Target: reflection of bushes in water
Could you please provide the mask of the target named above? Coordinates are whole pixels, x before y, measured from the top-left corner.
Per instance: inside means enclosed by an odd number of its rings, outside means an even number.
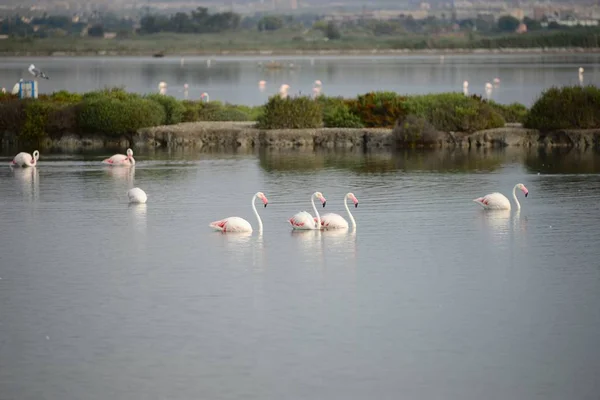
[[[492,171],[500,167],[506,158],[506,153],[502,150],[466,149],[423,149],[421,150],[409,150],[399,151],[394,153],[394,158],[396,169],[408,171],[422,170],[429,171],[460,172],[468,172],[481,170],[486,171]]]
[[[600,152],[596,150],[584,150],[568,148],[552,148],[550,149],[541,148],[537,149],[533,149],[526,154],[524,161],[525,167],[531,172],[549,174],[572,174],[595,173],[600,173]]]
[[[265,170],[270,172],[279,171],[293,171],[302,172],[319,170],[327,168],[345,169],[360,173],[382,173],[400,170],[409,171],[443,171],[448,172],[491,171],[500,167],[506,158],[506,153],[502,150],[474,150],[470,149],[438,150],[409,150],[400,152],[378,151],[365,152],[352,150],[344,151],[336,150],[308,151],[265,149],[259,152],[260,165]]]

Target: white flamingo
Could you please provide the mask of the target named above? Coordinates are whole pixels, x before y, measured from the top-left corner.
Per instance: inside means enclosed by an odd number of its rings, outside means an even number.
[[[321,226],[326,229],[347,229],[349,226],[348,222],[340,215],[335,213],[326,213],[321,218]],[[344,198],[344,205],[345,207],[353,227],[356,228],[356,223],[354,218],[349,209],[347,202],[348,199],[352,200],[354,204],[355,208],[358,207],[358,201],[353,193],[347,193]],[[315,217],[315,223],[317,220]]]
[[[126,152],[127,155],[117,154],[114,155],[102,161],[102,163],[110,165],[135,165],[135,160],[133,157],[133,152],[129,147]]]
[[[292,225],[293,229],[304,230],[321,229],[321,219],[317,209],[314,202],[315,197],[321,201],[323,208],[326,204],[326,200],[321,192],[314,192],[311,196],[311,203],[314,211],[316,215],[316,221],[307,211],[302,211],[297,213],[289,219],[290,224]]]
[[[207,92],[203,92],[200,97],[201,102],[202,100],[206,99],[206,103],[210,102],[209,101],[209,94]]]
[[[141,189],[137,187],[130,189],[127,193],[129,200],[130,203],[137,203],[142,204],[146,203],[147,199],[147,195],[144,190]]]
[[[248,221],[242,218],[233,216],[235,217],[229,217],[221,220],[215,221],[210,223],[209,226],[215,229],[222,232],[253,232],[252,227]],[[268,201],[265,195],[261,192],[257,192],[252,198],[252,208],[256,217],[258,221],[258,229],[261,233],[263,229],[262,221],[257,211],[255,204],[255,199],[257,198],[261,199],[265,208],[268,204]]]
[[[283,84],[280,86],[279,93],[281,98],[287,98],[288,96],[288,91],[290,87],[288,84]]]
[[[482,197],[474,199],[473,201],[481,205],[484,209],[489,210],[511,210],[511,204],[508,198],[502,194],[497,192],[493,192],[495,193],[488,194]],[[517,188],[523,191],[526,198],[528,195],[528,189],[521,183],[517,183],[514,187],[512,191],[512,195],[518,209],[520,209],[520,204],[517,198],[516,193]]]
[[[12,166],[27,167],[35,167],[39,158],[39,151],[35,150],[32,155],[25,152],[21,152],[16,155],[13,159],[10,165]]]

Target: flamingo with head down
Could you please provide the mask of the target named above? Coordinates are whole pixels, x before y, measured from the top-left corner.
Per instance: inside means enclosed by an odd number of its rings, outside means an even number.
[[[321,217],[321,226],[326,229],[347,229],[349,226],[348,222],[341,216],[335,213],[327,213]],[[355,208],[358,207],[358,201],[353,193],[347,193],[344,198],[344,205],[354,229],[356,228],[356,224],[355,220],[348,207],[347,200],[349,199],[353,201]],[[314,218],[315,222],[317,222],[317,218]]]
[[[495,193],[488,194],[482,197],[474,199],[473,201],[481,205],[484,209],[489,210],[511,210],[511,204],[508,198],[502,194],[497,192],[493,192]],[[520,204],[517,198],[516,193],[517,188],[523,191],[526,198],[528,195],[528,190],[522,183],[518,183],[513,187],[512,194],[514,200],[518,209],[520,209]]]
[[[10,165],[12,166],[25,167],[35,167],[39,158],[39,151],[35,150],[32,155],[25,152],[21,152],[16,155],[13,159]]]
[[[102,163],[110,165],[135,165],[135,160],[133,157],[133,152],[129,147],[126,152],[127,155],[117,154],[114,155],[102,161]]]
[[[311,196],[311,201],[313,209],[316,215],[315,220],[307,211],[302,211],[297,213],[289,219],[290,224],[292,225],[293,229],[302,230],[308,230],[321,229],[321,219],[317,209],[314,202],[315,197],[321,201],[323,208],[326,204],[326,200],[321,192],[314,192]]]
[[[234,216],[235,217],[229,217],[221,220],[215,221],[210,223],[209,226],[219,231],[224,232],[251,232],[253,231],[252,227],[248,221],[242,218]],[[261,233],[263,229],[262,221],[257,211],[255,204],[255,200],[257,197],[262,200],[265,208],[268,204],[268,201],[265,195],[261,192],[257,192],[252,198],[252,208],[256,217],[258,221],[258,229]]]

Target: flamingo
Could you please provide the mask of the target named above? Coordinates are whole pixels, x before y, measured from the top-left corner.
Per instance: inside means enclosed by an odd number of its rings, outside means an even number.
[[[306,211],[302,211],[297,213],[289,219],[289,221],[294,229],[304,230],[321,229],[321,219],[314,202],[314,197],[318,198],[321,202],[324,208],[326,204],[326,200],[321,192],[314,192],[311,196],[311,201],[313,209],[316,215],[316,219],[314,221],[312,216]]]
[[[126,152],[127,155],[117,154],[114,155],[102,161],[102,163],[112,165],[135,165],[135,160],[133,157],[133,152],[129,147]]]
[[[22,152],[18,153],[13,159],[10,165],[12,166],[27,167],[35,167],[39,158],[39,151],[35,150],[33,153],[33,157],[30,153]]]
[[[283,84],[280,86],[279,93],[281,98],[287,98],[288,96],[288,91],[290,87],[288,84]]]
[[[495,192],[473,200],[475,202],[481,205],[484,209],[489,210],[511,210],[511,204],[508,198],[502,194],[497,192]],[[520,209],[520,204],[518,200],[515,192],[517,188],[523,191],[526,198],[528,195],[528,189],[521,183],[517,183],[514,187],[512,191],[512,195],[518,209]]]
[[[200,97],[201,102],[202,100],[206,99],[206,103],[210,102],[209,101],[209,94],[207,92],[203,92]]]
[[[141,189],[137,187],[130,189],[127,193],[129,200],[130,203],[137,203],[142,204],[146,203],[147,199],[147,196],[145,192]]]
[[[347,229],[349,226],[347,221],[343,217],[338,214],[334,213],[328,213],[323,215],[321,219],[321,226],[327,229]],[[356,228],[356,224],[355,220],[348,207],[347,200],[349,199],[353,201],[355,208],[358,207],[358,201],[353,193],[347,193],[344,198],[344,205],[354,228]],[[315,223],[317,220],[315,217]]]
[[[212,222],[208,225],[211,227],[222,232],[253,232],[252,227],[248,221],[242,218],[233,216],[235,217],[230,217],[220,220]],[[257,192],[252,198],[252,208],[256,217],[258,221],[258,228],[261,233],[263,229],[262,221],[257,211],[255,204],[255,200],[257,197],[262,200],[265,208],[268,204],[268,201],[265,195],[261,192]]]

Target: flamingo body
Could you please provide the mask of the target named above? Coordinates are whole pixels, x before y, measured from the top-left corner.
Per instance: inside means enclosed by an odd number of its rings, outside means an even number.
[[[348,229],[349,225],[348,221],[340,215],[335,213],[327,213],[321,217],[321,226],[326,229]],[[354,218],[351,213],[348,207],[347,200],[350,199],[354,204],[355,208],[358,207],[358,200],[353,193],[347,193],[344,197],[344,205],[350,219],[352,223],[353,227],[356,227],[356,223]],[[319,223],[318,222],[315,217],[315,222]]]
[[[235,217],[230,217],[217,221],[210,223],[210,227],[223,232],[252,232],[253,230],[251,224],[246,220],[240,217],[233,216]]]
[[[511,204],[508,198],[502,194],[497,192],[493,192],[495,193],[488,194],[482,197],[472,200],[479,204],[485,209],[507,210],[511,210]]]
[[[341,215],[334,213],[327,213],[321,217],[321,224],[323,228],[330,229],[348,229],[349,225],[346,219],[344,219]],[[316,217],[315,220],[316,223]]]
[[[249,222],[241,217],[233,216],[209,223],[209,226],[217,231],[226,232],[252,232],[253,230]],[[263,192],[257,192],[252,198],[252,209],[257,219],[259,232],[262,232],[263,228],[262,221],[258,213],[254,202],[257,197],[262,200],[265,208],[268,204],[268,200]]]
[[[117,165],[121,166],[128,165],[135,165],[135,160],[133,157],[133,152],[131,149],[127,149],[127,155],[120,154],[116,154],[102,161],[102,163],[110,165]]]
[[[147,202],[147,196],[145,192],[141,189],[136,187],[129,190],[127,194],[128,194],[130,204],[131,203],[138,203],[142,204]]]
[[[475,199],[473,201],[481,205],[484,209],[489,210],[511,210],[511,203],[507,197],[500,193],[495,192]],[[517,188],[523,191],[526,198],[528,195],[528,190],[522,183],[518,183],[513,187],[512,194],[514,200],[518,209],[520,209],[520,204],[515,193]]]
[[[317,229],[317,219],[316,217],[313,219],[312,215],[305,211],[302,211],[297,213],[289,219],[289,221],[293,228],[296,229],[303,230],[301,229],[310,230]]]
[[[11,163],[12,166],[27,167],[35,167],[39,158],[39,151],[35,150],[32,155],[25,152],[21,152],[16,155],[13,159]]]
[[[321,229],[320,216],[314,202],[315,197],[321,201],[323,208],[326,204],[326,200],[321,192],[314,192],[311,196],[311,203],[316,215],[314,219],[312,215],[305,211],[298,212],[294,215],[288,220],[292,226],[293,230],[308,230]]]

